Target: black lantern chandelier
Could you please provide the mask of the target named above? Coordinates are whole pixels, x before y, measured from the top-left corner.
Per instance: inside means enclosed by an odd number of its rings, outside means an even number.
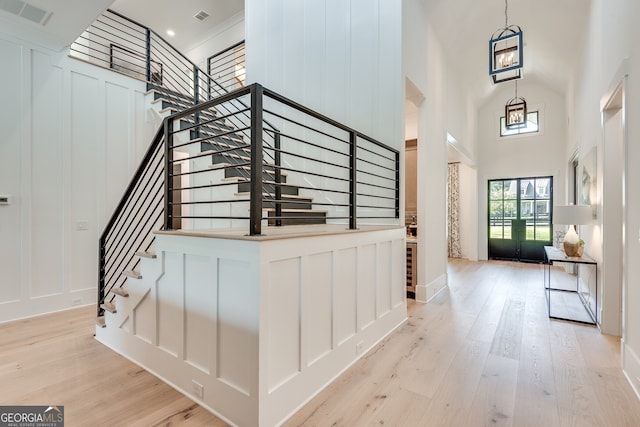
[[[515,97],[509,100],[505,106],[505,124],[507,129],[514,129],[526,127],[527,123],[527,107],[526,100],[522,97],[518,97],[517,83],[517,79],[515,82]]]
[[[494,83],[498,83],[523,77],[523,42],[522,31],[520,27],[516,25],[508,25],[508,9],[507,0],[505,0],[505,27],[497,30],[493,34],[489,43],[489,73],[492,78]]]

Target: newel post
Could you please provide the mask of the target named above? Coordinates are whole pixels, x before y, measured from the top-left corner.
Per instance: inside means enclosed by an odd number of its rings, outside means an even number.
[[[251,110],[251,131],[250,190],[250,235],[261,235],[263,178],[263,87],[258,84],[253,84],[250,89],[251,103],[250,112]]]

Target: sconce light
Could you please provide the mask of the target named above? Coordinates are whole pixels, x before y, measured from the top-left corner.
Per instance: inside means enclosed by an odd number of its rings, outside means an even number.
[[[489,42],[489,73],[492,78],[494,83],[498,83],[523,77],[523,34],[521,28],[516,25],[508,25],[507,4],[507,0],[505,0],[505,27],[495,31]]]
[[[505,106],[505,124],[507,129],[513,129],[526,127],[527,119],[527,107],[526,100],[522,97],[518,97],[517,86],[517,80],[515,83],[516,90],[515,91],[515,97],[509,100]]]

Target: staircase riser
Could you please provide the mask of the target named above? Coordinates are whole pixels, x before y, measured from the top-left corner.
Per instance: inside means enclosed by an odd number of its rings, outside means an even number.
[[[209,142],[201,142],[200,147],[201,151],[210,151],[227,150],[230,146],[241,146],[246,144],[243,135],[232,133],[220,138],[219,133],[232,131],[235,129],[221,121],[202,125],[197,129],[189,129],[191,139],[211,137]],[[285,212],[282,220],[282,225],[293,225],[326,224],[326,212],[311,211],[313,205],[311,199],[305,199],[299,200],[287,200],[279,203],[283,210],[301,210],[295,213]],[[192,106],[192,100],[188,96],[155,89],[154,99],[162,99],[162,108],[171,108],[177,110],[182,110]],[[226,163],[231,164],[250,161],[250,154],[247,148],[240,148],[232,151],[212,155],[211,160],[213,165]],[[246,168],[225,168],[225,178],[248,178],[250,171]],[[282,185],[280,189],[282,196],[296,196],[300,193],[296,186]],[[265,164],[262,175],[263,179],[269,181],[275,181],[275,169]],[[179,125],[181,129],[187,129],[195,124],[195,117],[191,116],[180,120]],[[217,118],[215,110],[208,110],[200,113],[200,119],[205,121]],[[238,187],[238,193],[250,192],[250,182],[239,182]],[[273,196],[275,192],[275,186],[270,184],[264,184],[263,191]],[[275,209],[276,203],[272,201],[263,201],[263,209]],[[276,221],[273,217],[276,212],[270,211],[268,225],[275,225]],[[281,183],[286,183],[286,173],[281,176]],[[304,218],[287,218],[287,215]]]
[[[242,177],[248,177],[250,173],[249,169],[243,168],[225,168],[225,178]],[[267,170],[263,170],[262,177],[264,180],[271,181],[275,181],[275,173],[271,172]],[[284,183],[286,182],[283,176],[280,182]]]
[[[293,186],[283,185],[281,188],[281,194],[286,195],[298,195],[298,188]],[[238,184],[238,192],[250,192],[250,182],[243,182]],[[275,189],[273,185],[267,184],[263,186],[263,192],[271,194],[275,194]]]
[[[280,202],[282,209],[293,209],[312,210],[312,203],[303,201],[284,201]],[[275,201],[263,201],[263,208],[269,209],[271,208],[275,209],[276,203]]]

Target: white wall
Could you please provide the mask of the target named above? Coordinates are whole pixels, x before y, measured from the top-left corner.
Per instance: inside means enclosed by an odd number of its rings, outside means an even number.
[[[207,71],[207,59],[211,56],[245,39],[244,23],[245,25],[244,11],[234,15],[210,31],[209,35],[204,37],[203,41],[193,47],[184,53],[188,58],[196,64],[203,70]]]
[[[145,88],[143,83],[69,58],[63,53],[56,54],[32,47],[7,36],[0,39],[0,89],[4,101],[0,107],[0,129],[4,130],[0,143],[0,194],[12,195],[12,204],[0,208],[0,322],[95,302],[97,281],[97,243],[99,235],[152,136],[153,129],[145,123],[143,99]],[[87,230],[78,230],[86,224]]]
[[[514,96],[515,89],[513,83],[501,83],[489,101],[478,110],[478,189],[478,258],[486,260],[488,256],[487,242],[487,192],[488,180],[495,179],[543,176],[553,176],[554,204],[565,204],[565,175],[568,161],[565,156],[566,126],[566,117],[564,99],[561,95],[540,84],[525,81],[518,82],[518,94],[526,99],[529,111],[539,110],[540,132],[531,134],[506,137],[499,137],[499,118],[504,115],[504,107],[507,101]]]
[[[257,82],[308,107],[326,115],[386,144],[399,149],[403,147],[403,110],[401,41],[401,3],[381,0],[322,0],[311,2],[295,2],[283,0],[247,0],[245,4],[246,32],[247,83]]]
[[[468,104],[460,95],[455,83],[457,81],[455,69],[448,67],[444,52],[423,9],[420,1],[416,0],[403,1],[403,64],[405,76],[424,98],[418,109],[418,243],[420,247],[418,265],[418,286],[416,290],[416,299],[427,300],[447,284],[446,196],[447,168],[447,132],[459,139],[460,145],[465,153],[474,153],[472,134],[473,119],[469,114]]]
[[[640,161],[640,123],[634,119],[640,116],[640,48],[636,42],[640,36],[640,29],[634,21],[640,14],[639,2],[625,1],[592,0],[589,29],[575,84],[575,97],[571,102],[574,106],[574,144],[582,152],[586,152],[593,146],[597,147],[598,155],[607,155],[606,148],[603,143],[600,115],[600,103],[614,81],[624,59],[628,57],[628,83],[626,93],[626,130],[627,134],[626,167],[626,222],[624,239],[626,252],[623,256],[626,280],[626,294],[623,298],[623,307],[626,323],[623,327],[623,368],[636,391],[640,391],[640,292],[640,265],[637,261],[640,257],[640,194],[635,186],[640,180],[640,169],[633,166]],[[600,215],[592,227],[585,227],[589,239],[599,237],[602,220]],[[588,248],[600,263],[601,247]],[[599,157],[599,171],[602,163]]]

